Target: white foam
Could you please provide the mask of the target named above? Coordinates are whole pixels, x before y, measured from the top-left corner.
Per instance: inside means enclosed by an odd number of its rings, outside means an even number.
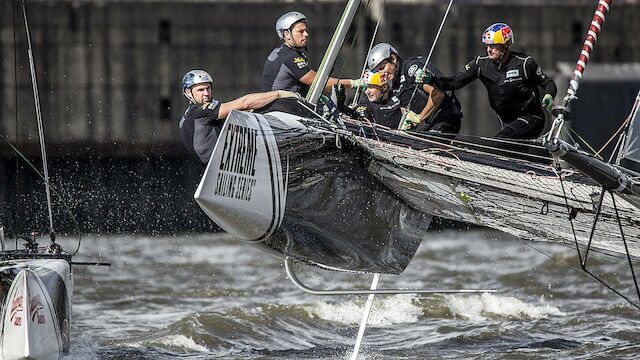
[[[171,335],[158,339],[155,342],[159,343],[166,346],[182,348],[195,351],[203,352],[207,352],[208,350],[207,348],[201,345],[195,343],[195,342],[192,338],[181,335]]]
[[[460,316],[472,320],[486,320],[488,316],[492,315],[505,316],[517,318],[528,318],[533,319],[546,318],[550,316],[563,316],[567,315],[555,307],[547,304],[538,306],[526,303],[513,297],[498,296],[490,294],[468,296],[458,295],[449,295],[445,296],[445,303],[448,307],[454,316]]]
[[[375,298],[373,304],[369,318],[368,326],[377,327],[382,327],[400,323],[410,323],[417,322],[419,317],[422,313],[422,309],[417,305],[413,303],[414,295],[396,295],[394,296],[379,296]],[[362,297],[361,299],[355,299],[340,303],[328,303],[322,302],[303,306],[307,313],[311,317],[317,317],[325,320],[337,322],[345,324],[359,324],[361,320],[366,298]]]
[[[192,338],[181,335],[169,335],[156,339],[139,341],[129,342],[118,342],[114,344],[117,348],[121,346],[132,348],[143,348],[147,346],[161,345],[163,346],[175,348],[180,348],[192,351],[205,352],[210,351],[205,347],[196,343]]]

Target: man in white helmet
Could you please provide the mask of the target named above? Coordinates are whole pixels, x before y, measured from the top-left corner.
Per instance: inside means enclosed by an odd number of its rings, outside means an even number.
[[[274,49],[266,59],[262,75],[262,91],[279,90],[286,90],[296,92],[305,97],[316,75],[316,71],[310,68],[306,52],[309,35],[307,24],[307,19],[302,13],[295,11],[284,13],[276,22],[276,33],[283,43]],[[363,85],[361,80],[339,79],[329,77],[324,91],[330,91],[333,85],[338,84],[351,88]]]
[[[182,140],[187,151],[203,164],[207,164],[211,155],[219,134],[226,118],[231,110],[253,110],[264,106],[278,99],[285,98],[299,98],[298,94],[288,91],[274,91],[248,94],[234,100],[223,103],[212,97],[212,90],[213,80],[210,74],[202,70],[193,70],[185,74],[182,80],[183,93],[190,103],[179,123]]]
[[[400,105],[403,110],[403,121],[400,126],[400,130],[408,130],[427,131],[454,134],[459,132],[461,123],[462,113],[460,104],[452,91],[444,92],[436,87],[426,84],[416,84],[414,77],[417,70],[422,68],[427,60],[421,56],[410,58],[406,61],[401,58],[398,51],[388,43],[379,43],[372,48],[367,57],[367,67],[371,70],[387,74],[391,82],[392,93],[400,100]],[[426,68],[432,72],[441,74],[440,70],[430,61]]]

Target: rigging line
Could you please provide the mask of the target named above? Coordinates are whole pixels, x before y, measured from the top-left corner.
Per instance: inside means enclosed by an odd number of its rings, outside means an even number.
[[[510,145],[523,146],[530,148],[538,149],[542,150],[546,150],[545,146],[540,145],[534,140],[524,140],[512,139],[489,137],[485,136],[473,135],[464,135],[465,137],[478,139],[497,143],[501,143]],[[409,133],[419,134],[420,136],[429,137],[446,140],[452,142],[464,142],[460,139],[454,138],[453,139],[439,135],[436,133],[429,132],[425,133],[418,133],[414,131],[409,131]],[[451,133],[440,133],[443,135],[449,134],[454,135],[458,135]]]
[[[34,98],[36,115],[37,119],[43,167],[45,188],[47,200],[47,206],[49,215],[50,233],[51,241],[55,243],[55,233],[53,221],[53,215],[52,211],[50,189],[48,167],[43,126],[37,82],[33,54],[27,17],[25,0],[21,0],[26,34],[28,46],[28,53],[31,76]]]
[[[18,82],[17,49],[17,37],[16,30],[15,15],[16,1],[12,1],[12,18],[13,38],[14,72],[14,85],[15,95],[14,99],[15,101],[14,105],[15,113],[15,133],[17,139],[19,132],[18,121]],[[19,164],[18,159],[16,159],[15,166],[16,182],[16,186],[14,194],[15,196],[15,207],[12,212],[12,223],[14,230],[17,226],[17,215],[19,204],[18,189],[19,179]]]
[[[611,159],[613,159],[614,154],[618,153],[616,159],[616,164],[619,164],[623,157],[626,156],[624,147],[627,147],[628,138],[629,132],[629,128],[633,119],[637,116],[640,104],[640,90],[637,95],[633,105],[632,110],[628,117],[630,119],[623,131],[613,152],[612,151]]]
[[[631,305],[639,309],[640,309],[640,305],[633,301],[629,297],[608,285],[608,284],[586,269],[579,269],[537,248],[531,244],[529,244],[527,240],[520,239],[526,246],[534,250],[556,262],[572,270],[577,274],[581,274],[587,278],[595,283],[601,284],[629,303]]]
[[[606,192],[603,186],[602,188],[600,196],[596,210],[596,213],[594,218],[592,227],[589,235],[589,239],[586,247],[584,259],[581,266],[585,269],[587,260],[596,228],[597,222],[602,211],[602,206]]]
[[[618,134],[627,126],[631,119],[630,115],[622,124],[612,135],[609,139],[595,154],[597,157],[603,151]]]
[[[386,0],[384,0],[378,17],[371,41],[367,50],[363,65],[362,70],[360,74],[360,79],[366,70],[367,64],[368,56],[372,48],[376,38],[380,23],[383,17],[385,6],[386,8]],[[360,94],[360,86],[356,90],[352,103],[352,107],[356,105]]]
[[[620,232],[623,242],[630,268],[638,297],[640,301],[640,288],[639,288],[632,261],[629,251],[626,239],[624,233],[621,220],[619,214],[615,199],[615,194],[610,191],[610,193],[617,220],[619,227]]]
[[[570,131],[590,150],[593,155],[594,156],[603,161],[605,161],[588,142],[583,138],[571,127],[570,126]]]
[[[71,220],[74,225],[75,230],[78,236],[78,241],[76,249],[70,256],[75,256],[79,250],[81,244],[82,238],[79,225],[70,207],[59,192],[56,191],[55,187],[50,188],[56,196],[61,200],[62,204]],[[32,162],[28,160],[24,154],[16,148],[16,146],[11,143],[6,135],[0,132],[0,136],[25,163],[36,173],[38,177],[44,181],[44,177],[42,173],[38,170]]]
[[[349,61],[352,55],[353,55],[353,51],[354,45],[359,33],[362,26],[363,21],[359,21],[357,26],[353,37],[351,43],[349,47],[347,47],[348,51],[346,58],[345,56],[345,60],[341,65],[340,69],[338,72],[339,77],[341,77],[344,72],[345,66],[351,61]],[[366,15],[366,12],[369,6],[371,0],[367,1],[367,2],[363,11]]]
[[[465,148],[460,146],[456,146],[452,144],[444,144],[437,142],[433,140],[423,139],[425,140],[437,143],[441,145],[445,146],[465,152],[473,154],[483,155],[500,156],[509,156],[509,154],[516,154],[521,155],[524,153],[516,151],[504,149],[496,147],[468,142],[456,140],[454,141],[464,145],[469,145],[478,148],[485,149],[494,150],[500,154],[497,154],[480,150],[474,150]],[[531,158],[534,158],[546,160],[550,160],[550,158],[538,155],[528,154],[524,154]],[[529,145],[523,144],[521,146],[527,146]]]
[[[595,281],[601,284],[625,300],[630,304],[639,309],[640,309],[640,305],[632,300],[630,298],[611,286],[587,269],[586,265],[587,253],[583,261],[574,227],[564,186],[563,180],[559,177],[562,188],[566,206],[572,231],[577,252],[581,266],[581,269],[585,272]],[[636,289],[639,289],[633,272],[633,268],[631,268],[634,279],[634,283],[636,284]],[[604,195],[604,190],[603,188],[599,205],[601,205]],[[630,263],[631,265],[631,260],[629,256],[628,249],[627,254]],[[590,238],[590,242],[593,235],[593,229]],[[638,290],[639,298],[640,296],[640,290]],[[595,230],[595,220],[593,228]],[[589,247],[586,250],[588,254]],[[574,268],[567,264],[570,268]],[[626,240],[625,242],[625,249],[626,247]]]
[[[571,214],[570,205],[569,205],[567,196],[566,191],[564,185],[564,181],[561,176],[558,176],[561,186],[568,216],[576,248],[580,263],[584,271],[584,267],[582,259],[581,253],[578,242],[576,233]]]
[[[425,63],[422,69],[423,73],[426,70],[433,52],[435,47],[437,43],[443,27],[450,11],[450,9],[454,0],[450,0],[448,6],[441,22],[435,38],[425,62]],[[411,97],[407,106],[407,112],[411,111],[410,110],[411,104],[413,100],[417,90],[420,85],[416,83]],[[402,125],[402,120],[398,125],[399,130]]]

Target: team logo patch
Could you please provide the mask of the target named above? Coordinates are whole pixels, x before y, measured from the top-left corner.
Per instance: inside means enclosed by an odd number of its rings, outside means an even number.
[[[541,66],[538,66],[536,71],[536,75],[541,76],[543,73],[541,68],[539,67]]]
[[[520,76],[519,71],[518,69],[513,69],[515,70],[511,70],[507,71],[506,76],[507,78],[516,77]]]
[[[409,77],[414,77],[415,74],[418,69],[418,65],[416,63],[409,68],[408,73]]]
[[[294,65],[295,63],[298,67],[298,68],[302,69],[308,66],[307,59],[303,57],[298,57],[294,58]]]
[[[470,66],[471,65],[467,64],[466,63],[465,68],[467,71],[470,70]]]

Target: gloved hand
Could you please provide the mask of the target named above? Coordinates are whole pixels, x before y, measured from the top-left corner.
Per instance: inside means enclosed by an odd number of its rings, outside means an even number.
[[[282,90],[277,90],[278,94],[278,99],[290,98],[301,99],[301,97],[298,93],[290,91]]]
[[[402,131],[406,131],[410,130],[414,128],[421,122],[419,118],[419,114],[416,113],[412,111],[409,111],[403,115],[403,118],[401,124],[400,130]]]
[[[547,111],[551,112],[552,109],[554,105],[553,100],[553,96],[549,94],[545,94],[542,100],[542,107],[546,109]]]
[[[433,72],[432,74],[428,69],[423,69],[421,68],[416,71],[415,76],[415,80],[417,84],[429,84],[433,76]]]
[[[353,89],[361,88],[362,89],[366,88],[366,85],[362,79],[349,79],[350,87]]]
[[[330,100],[328,96],[324,95],[321,95],[318,101],[318,105],[323,105],[327,104]]]

